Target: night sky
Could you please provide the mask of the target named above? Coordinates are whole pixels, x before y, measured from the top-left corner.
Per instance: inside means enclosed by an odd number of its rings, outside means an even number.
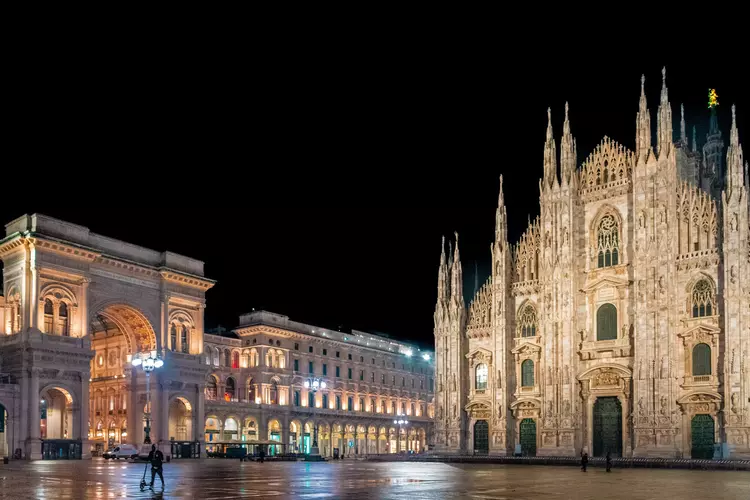
[[[261,308],[288,315],[295,320],[333,328],[355,328],[431,345],[441,236],[459,232],[467,303],[473,293],[476,267],[480,286],[488,276],[499,176],[504,174],[512,243],[538,213],[538,180],[542,173],[547,107],[551,105],[558,155],[566,99],[580,164],[606,134],[633,150],[641,73],[646,73],[646,88],[655,136],[662,65],[666,65],[676,138],[679,131],[679,104],[685,102],[689,131],[696,123],[701,144],[708,126],[707,93],[710,86],[718,89],[720,125],[727,143],[732,103],[737,103],[740,136],[750,157],[748,83],[741,65],[665,59],[651,62],[618,57],[597,58],[525,57],[430,46],[426,41],[405,46],[375,46],[339,48],[301,47],[283,57],[259,56],[246,59],[197,52],[186,59],[169,57],[148,63],[114,58],[109,62],[64,61],[48,69],[54,85],[31,78],[20,83],[33,96],[6,142],[18,152],[4,161],[0,218],[3,224],[24,213],[38,212],[90,227],[92,231],[158,250],[168,250],[203,260],[207,276],[219,281],[207,295],[206,326],[236,327],[239,313]]]

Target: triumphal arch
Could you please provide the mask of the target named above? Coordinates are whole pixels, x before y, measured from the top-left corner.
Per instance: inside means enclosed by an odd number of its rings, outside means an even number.
[[[22,216],[6,225],[5,237],[0,240],[0,258],[3,262],[3,297],[0,297],[0,378],[0,409],[4,414],[0,443],[9,453],[29,459],[90,457],[92,453],[119,442],[142,443],[144,439],[143,414],[151,409],[151,441],[167,447],[173,439],[203,440],[205,365],[201,365],[205,293],[215,282],[204,277],[203,262],[169,252],[159,252],[93,233],[87,228],[38,214]],[[151,408],[147,408],[146,379],[142,370],[133,368],[130,362],[135,354],[156,351],[165,364],[150,377]]]

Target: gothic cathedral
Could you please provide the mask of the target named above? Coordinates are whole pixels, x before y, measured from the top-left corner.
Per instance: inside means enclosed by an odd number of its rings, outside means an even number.
[[[606,137],[579,168],[566,106],[559,167],[552,125],[548,124],[544,154],[544,172],[540,184],[540,216],[531,222],[517,244],[508,244],[506,211],[501,181],[490,277],[466,308],[462,294],[462,274],[458,238],[440,258],[435,324],[437,380],[434,449],[448,453],[472,453],[573,456],[584,450],[593,456],[711,458],[750,458],[750,231],[748,213],[748,164],[743,162],[734,110],[726,157],[714,105],[711,109],[710,129],[702,148],[698,147],[695,130],[688,142],[683,110],[678,141],[673,140],[672,113],[664,70],[654,146],[643,78],[637,119],[635,153]]]

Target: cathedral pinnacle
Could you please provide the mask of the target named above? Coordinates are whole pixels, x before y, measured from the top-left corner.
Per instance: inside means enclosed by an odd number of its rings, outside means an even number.
[[[668,97],[668,90],[666,84],[666,68],[662,68],[662,74],[663,80],[660,103],[658,110],[657,133],[657,152],[661,158],[662,155],[668,156],[671,150],[673,142],[672,116],[671,107]]]
[[[507,215],[506,208],[504,204],[503,183],[503,176],[500,174],[499,185],[499,189],[498,204],[496,214],[496,241],[504,242],[507,241]]]
[[[639,103],[639,110],[637,114],[636,127],[637,127],[636,138],[636,154],[639,161],[646,158],[651,148],[651,135],[650,114],[647,105],[647,101],[645,93],[645,75],[641,76],[641,93]]]
[[[729,145],[727,152],[726,162],[727,174],[726,184],[727,198],[729,200],[733,198],[735,189],[739,189],[744,187],[744,173],[743,154],[739,140],[739,136],[736,121],[736,106],[732,105],[732,121]]]
[[[571,177],[576,168],[576,161],[575,140],[572,136],[570,128],[569,113],[569,106],[567,101],[565,104],[565,116],[563,137],[561,143],[561,180],[564,186],[565,185],[570,182]]]
[[[696,126],[693,126],[692,141],[692,150],[693,152],[697,152],[697,137]]]
[[[547,188],[551,187],[558,182],[557,179],[557,161],[555,139],[554,141],[551,119],[551,108],[548,108],[547,112],[548,116],[548,122],[544,154],[544,179],[543,186]]]

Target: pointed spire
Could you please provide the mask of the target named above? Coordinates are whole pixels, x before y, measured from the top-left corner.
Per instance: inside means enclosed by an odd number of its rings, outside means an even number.
[[[576,164],[577,160],[575,152],[575,140],[571,134],[569,116],[569,106],[567,101],[565,104],[565,113],[564,130],[561,145],[561,181],[565,186],[569,183],[572,175],[576,168]]]
[[[645,160],[651,148],[651,130],[650,113],[647,106],[647,101],[645,93],[645,75],[641,76],[641,92],[636,124],[637,129],[636,134],[636,154],[638,161]]]
[[[441,251],[438,281],[438,308],[441,304],[446,306],[449,297],[448,282],[448,269],[445,250],[445,238],[443,235],[441,245]]]
[[[697,137],[696,126],[693,126],[692,137],[692,150],[693,152],[697,152]]]
[[[544,153],[544,179],[543,186],[548,188],[557,182],[557,160],[555,140],[554,141],[551,119],[551,108],[548,108],[547,112],[548,116],[548,123],[546,135],[546,139]]]
[[[660,156],[669,156],[673,143],[672,112],[668,97],[668,90],[666,84],[666,68],[662,68],[662,75],[663,79],[660,102],[658,110],[657,133],[657,152]]]
[[[726,182],[727,200],[733,199],[735,190],[739,191],[745,186],[744,181],[745,177],[742,147],[739,142],[739,136],[736,121],[736,106],[732,105],[732,125],[731,125],[729,146],[727,150],[726,170],[727,174]]]
[[[496,212],[496,242],[506,243],[507,239],[507,211],[504,203],[503,182],[503,176],[500,174],[499,185],[498,206]]]
[[[682,146],[685,147],[688,145],[686,131],[686,124],[685,119],[684,104],[681,104],[681,111],[680,134],[680,138]]]
[[[711,136],[716,135],[720,135],[720,130],[718,124],[718,119],[716,109],[716,107],[711,107],[710,121],[709,126],[709,131],[708,135]]]
[[[451,294],[451,302],[452,306],[462,308],[464,303],[463,296],[462,265],[461,267],[458,239],[458,232],[455,233],[456,242],[452,261],[451,272],[451,284],[450,288]]]

